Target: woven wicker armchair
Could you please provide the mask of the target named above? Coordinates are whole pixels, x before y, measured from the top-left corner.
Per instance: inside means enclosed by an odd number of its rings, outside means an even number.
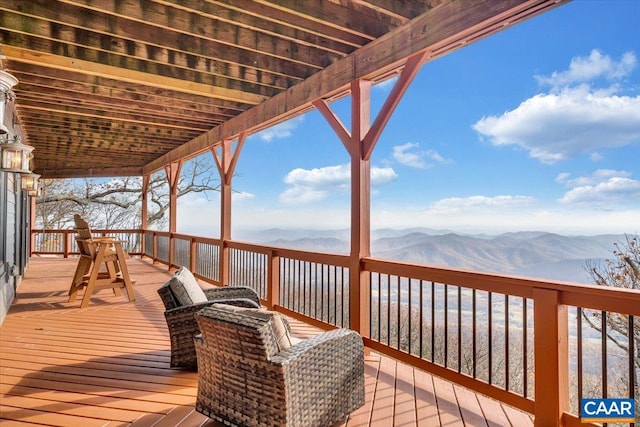
[[[289,348],[283,347],[277,336],[274,313],[265,311],[232,309],[227,306],[216,304],[199,312],[196,316],[202,334],[194,338],[198,360],[198,385],[196,411],[226,425],[239,426],[271,426],[320,427],[333,425],[364,404],[364,352],[362,339],[356,332],[346,329],[333,330],[293,344]]]
[[[157,290],[165,306],[165,317],[170,335],[171,347],[171,367],[181,367],[196,368],[197,362],[193,337],[200,333],[194,314],[206,307],[218,302],[245,307],[260,307],[260,299],[253,289],[246,287],[226,287],[203,289],[207,300],[203,302],[197,302],[186,305],[181,304],[172,289],[169,281]]]

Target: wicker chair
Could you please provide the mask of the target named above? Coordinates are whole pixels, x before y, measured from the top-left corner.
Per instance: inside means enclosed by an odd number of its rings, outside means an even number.
[[[235,286],[203,289],[206,301],[183,305],[172,290],[169,281],[157,290],[165,306],[165,317],[170,335],[171,347],[171,367],[179,367],[196,368],[197,362],[193,337],[200,333],[194,314],[206,307],[218,302],[239,306],[256,308],[260,306],[260,299],[254,290],[248,287]]]
[[[196,314],[202,334],[194,337],[199,366],[196,411],[226,425],[239,426],[271,426],[320,427],[333,425],[364,404],[364,352],[362,339],[356,332],[346,329],[333,330],[296,343],[287,348],[278,339],[274,331],[275,313],[255,310],[244,310],[216,304]]]

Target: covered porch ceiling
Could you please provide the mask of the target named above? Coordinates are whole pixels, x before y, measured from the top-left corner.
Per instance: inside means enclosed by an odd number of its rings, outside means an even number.
[[[335,98],[348,93],[350,83],[356,79],[384,80],[400,71],[409,57],[425,52],[428,61],[565,2],[565,0],[268,0],[2,0],[0,7],[0,46],[5,70],[20,80],[15,90],[18,126],[34,149],[34,171],[46,178],[141,175],[150,173],[174,161],[188,157],[243,132],[254,132],[310,109],[314,100]]]

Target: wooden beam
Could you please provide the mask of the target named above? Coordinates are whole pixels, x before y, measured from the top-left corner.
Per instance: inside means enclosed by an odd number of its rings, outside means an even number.
[[[348,153],[352,153],[352,148],[351,133],[346,128],[339,118],[331,109],[326,100],[320,99],[313,102],[314,107],[320,112],[344,145]]]
[[[283,26],[291,28],[297,32],[302,31],[350,45],[355,48],[360,47],[373,39],[369,36],[363,36],[364,31],[351,31],[348,25],[341,28],[335,28],[334,31],[327,31],[326,21],[307,19],[305,17],[293,15],[291,10],[285,10],[281,7],[276,9],[270,2],[257,2],[253,0],[209,0],[238,12],[249,15],[255,18],[264,19],[274,22],[278,26]],[[297,7],[305,8],[304,2],[298,2]],[[357,19],[353,19],[353,25],[357,25]]]
[[[413,18],[425,12],[427,9],[432,8],[443,2],[445,0],[432,0],[428,1],[416,0],[406,0],[402,1],[394,0],[352,0],[356,4],[360,4],[377,12],[386,14],[394,17],[404,23]]]
[[[121,167],[115,168],[111,167],[107,168],[67,168],[60,170],[51,170],[39,167],[37,163],[34,172],[46,176],[47,179],[60,178],[80,178],[103,177],[134,176],[143,176],[142,167]]]
[[[307,0],[303,2],[293,2],[289,0],[255,0],[253,1],[294,16],[295,18],[288,21],[296,23],[300,18],[312,21],[339,31],[346,31],[364,38],[373,40],[401,25],[401,21],[389,15],[374,13],[370,8],[367,13],[360,13],[355,17],[353,12],[342,5],[323,0]],[[331,33],[326,28],[323,33]],[[379,32],[373,33],[371,29],[375,29]]]
[[[72,8],[71,17],[63,20],[73,22],[72,18],[81,7],[85,16],[83,27],[93,31],[112,32],[113,28],[124,28],[129,38],[144,42],[149,40],[150,33],[157,44],[161,41],[164,46],[187,46],[185,39],[190,39],[193,47],[198,46],[198,50],[181,49],[186,52],[201,55],[205,53],[210,54],[212,59],[257,70],[264,73],[296,76],[301,79],[309,67],[321,69],[337,58],[326,51],[307,44],[307,49],[300,51],[297,40],[284,38],[275,31],[265,32],[252,25],[238,25],[236,19],[247,15],[246,10],[234,15],[232,19],[220,19],[218,15],[221,7],[201,1],[132,0],[128,2],[77,0],[58,0],[67,3],[66,7]],[[40,16],[51,17],[46,8]],[[235,58],[230,60],[221,58]],[[15,2],[20,0],[7,0]]]
[[[85,74],[107,78],[117,76],[119,80],[159,88],[179,91],[201,96],[208,96],[236,102],[251,104],[258,104],[266,100],[266,96],[194,82],[168,77],[156,75],[134,70],[61,56],[8,45],[2,45],[2,52],[7,58],[13,61],[37,64],[46,63],[48,67],[79,72]]]
[[[213,123],[221,123],[228,119],[230,115],[222,115],[212,112],[204,112],[189,108],[187,104],[178,101],[172,106],[117,97],[86,92],[80,92],[30,84],[20,81],[20,91],[14,91],[22,107],[27,101],[36,105],[52,105],[51,110],[56,110],[60,104],[74,106],[80,104],[84,106],[97,108],[106,111],[128,112],[135,111],[139,115],[147,115],[151,118],[176,120],[187,122],[199,122],[211,128]]]
[[[383,36],[312,76],[301,83],[279,94],[200,136],[145,166],[145,172],[152,172],[177,159],[206,150],[210,146],[246,131],[251,133],[263,128],[266,123],[277,123],[308,109],[315,100],[331,97],[348,89],[350,82],[360,78],[371,79],[401,67],[407,58],[426,51],[428,61],[459,48],[469,41],[473,41],[562,4],[569,0],[479,0],[471,2],[450,1],[428,11],[414,19],[410,23]]]
[[[408,59],[399,77],[378,114],[373,124],[367,133],[363,138],[362,142],[364,151],[364,158],[369,159],[378,140],[381,134],[402,97],[417,74],[421,67],[427,53],[423,52]]]
[[[266,10],[265,6],[250,3],[246,0],[236,1],[231,4],[223,4],[211,0],[204,2],[200,0],[152,0],[158,3],[169,5],[175,8],[182,8],[199,11],[202,15],[220,22],[229,23],[239,29],[245,29],[255,32],[254,37],[260,44],[273,41],[271,37],[293,42],[297,45],[311,47],[329,53],[325,56],[332,62],[347,55],[356,48],[362,46],[366,40],[351,41],[337,40],[320,33],[310,31],[305,28],[293,28],[288,20],[277,21],[262,13],[260,9]]]
[[[87,92],[99,96],[106,96],[136,103],[152,103],[159,106],[172,107],[176,105],[183,105],[187,108],[204,113],[212,113],[224,115],[231,117],[248,109],[252,105],[171,90],[154,88],[144,84],[135,84],[117,80],[117,76],[112,76],[108,78],[79,73],[71,71],[46,67],[46,64],[31,64],[16,62],[11,62],[11,68],[12,74],[17,77],[21,84],[13,90],[18,94],[29,84],[53,90],[63,90],[81,93]]]
[[[96,57],[101,63],[109,56],[104,53],[116,54],[127,58],[126,63],[143,62],[147,68],[159,74],[163,65],[215,75],[222,81],[227,80],[232,84],[240,85],[244,83],[282,88],[287,87],[331,63],[325,52],[310,48],[298,50],[287,41],[284,46],[265,35],[259,44],[267,53],[241,46],[255,46],[257,37],[240,37],[239,28],[224,31],[216,25],[216,21],[198,14],[161,6],[162,10],[155,13],[148,6],[160,6],[145,0],[139,0],[146,10],[139,16],[133,11],[127,16],[106,11],[101,13],[88,9],[51,1],[43,5],[32,4],[27,13],[21,13],[20,0],[5,0],[10,8],[0,16],[0,26],[18,34],[28,34],[35,37],[5,37],[5,44],[55,53],[63,54],[60,46],[65,45],[64,54],[85,59],[79,55],[89,55],[88,51],[100,52]],[[234,44],[219,41],[208,35],[228,37]],[[49,48],[45,42],[38,39],[56,42]],[[298,56],[303,59],[292,59],[282,53]],[[310,64],[303,62],[307,58],[316,62]],[[193,28],[202,31],[194,34]],[[149,62],[157,65],[149,67]]]
[[[169,115],[152,117],[140,114],[139,110],[122,111],[106,111],[99,107],[90,108],[90,104],[77,105],[60,105],[46,100],[40,101],[21,100],[19,111],[36,111],[44,113],[58,114],[62,115],[67,119],[71,119],[79,117],[87,119],[96,119],[106,120],[110,122],[119,122],[134,123],[140,126],[150,126],[162,128],[170,128],[182,131],[188,131],[203,132],[212,127],[205,122],[195,123],[186,120],[182,121]]]

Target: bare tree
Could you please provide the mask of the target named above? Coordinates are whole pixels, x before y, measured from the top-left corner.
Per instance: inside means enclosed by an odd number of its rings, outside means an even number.
[[[630,392],[628,385],[632,379],[635,386],[635,391],[637,411],[636,420],[640,422],[640,402],[637,398],[640,393],[640,318],[625,314],[591,310],[583,310],[582,315],[589,327],[606,336],[608,342],[612,343],[624,353],[628,362],[618,361],[619,366],[613,370],[625,378],[614,376],[608,386],[613,386],[618,394],[623,395]],[[638,234],[632,235],[626,234],[624,241],[614,243],[613,257],[602,262],[598,262],[591,260],[587,261],[586,268],[592,279],[596,285],[609,287],[640,290],[640,239]],[[633,369],[625,367],[633,363]]]
[[[586,263],[586,268],[595,284],[601,286],[640,290],[640,244],[639,235],[625,235],[625,241],[614,243],[613,258],[607,259],[603,262],[596,262],[590,259]],[[602,316],[605,315],[607,338],[617,346],[628,353],[629,348],[629,340],[634,339],[635,349],[640,349],[640,318],[634,318],[632,324],[628,315],[616,313],[604,313],[583,311],[584,317],[590,326],[602,333]],[[636,367],[640,369],[640,351],[635,356]]]
[[[79,179],[67,180],[55,179],[43,180],[43,195],[36,201],[36,218],[37,226],[47,229],[62,229],[71,227],[74,213],[79,213],[95,228],[139,228],[141,225],[142,177],[121,177],[107,180],[101,179]],[[185,164],[181,171],[178,184],[178,197],[193,193],[208,193],[219,190],[220,184],[217,172],[213,168],[212,161],[201,156]],[[161,228],[166,225],[169,202],[169,190],[166,175],[162,172],[151,175],[148,192],[148,223],[150,227]]]

